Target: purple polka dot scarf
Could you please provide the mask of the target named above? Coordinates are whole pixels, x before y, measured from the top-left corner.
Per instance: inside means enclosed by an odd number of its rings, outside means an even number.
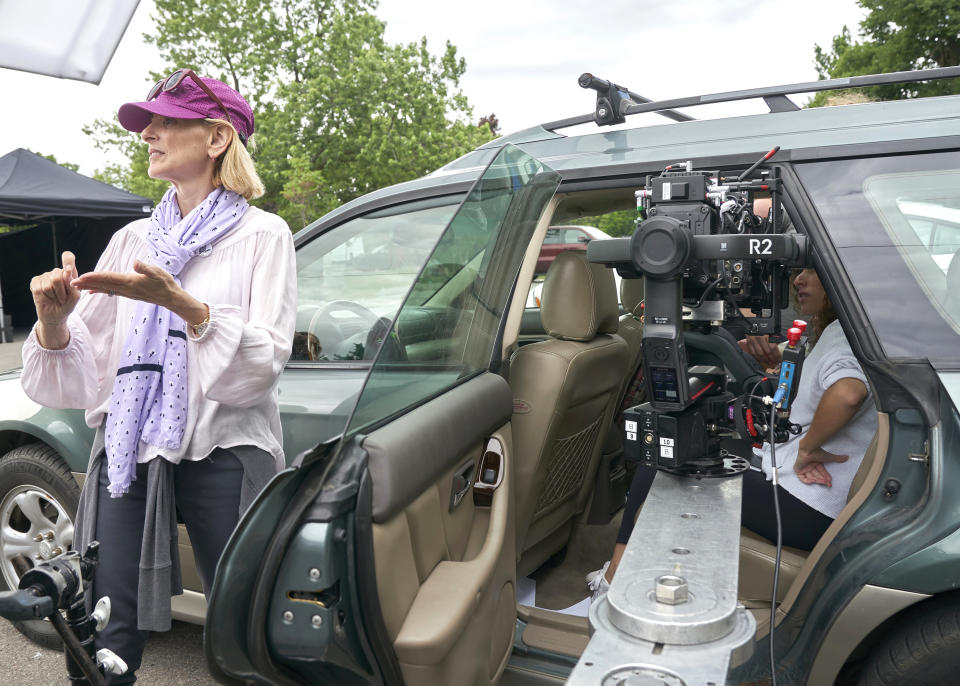
[[[105,428],[105,443],[110,497],[119,497],[126,493],[135,478],[139,441],[165,449],[178,449],[183,439],[187,417],[187,354],[185,321],[165,308],[145,302],[138,302],[123,347],[122,357],[113,388]],[[235,228],[248,207],[247,201],[235,192],[218,187],[197,207],[182,218],[175,197],[175,189],[171,186],[151,215],[147,238],[152,254],[147,261],[168,271],[179,285],[178,275],[191,258],[208,251],[211,245]]]

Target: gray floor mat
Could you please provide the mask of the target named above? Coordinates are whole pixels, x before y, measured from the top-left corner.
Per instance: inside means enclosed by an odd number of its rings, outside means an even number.
[[[622,508],[606,525],[578,525],[568,545],[565,558],[559,566],[553,567],[545,564],[529,576],[536,581],[536,603],[538,607],[556,610],[567,608],[577,603],[589,594],[584,578],[589,572],[600,568],[611,556],[622,517]]]

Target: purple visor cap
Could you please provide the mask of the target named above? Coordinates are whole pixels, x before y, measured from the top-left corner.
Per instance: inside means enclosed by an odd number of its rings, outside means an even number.
[[[181,119],[225,119],[223,109],[190,78],[184,78],[178,86],[171,91],[161,93],[154,99],[150,101],[127,103],[121,106],[118,112],[118,120],[125,129],[135,132],[141,132],[148,126],[154,114]],[[251,108],[244,98],[230,87],[218,80],[209,78],[202,78],[203,82],[221,99],[229,114],[229,119],[245,143],[254,130],[254,116]]]

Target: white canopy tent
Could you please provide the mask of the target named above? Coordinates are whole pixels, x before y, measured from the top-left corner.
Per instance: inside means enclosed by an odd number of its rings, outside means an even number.
[[[0,0],[0,67],[99,84],[108,65],[138,5],[140,0]]]

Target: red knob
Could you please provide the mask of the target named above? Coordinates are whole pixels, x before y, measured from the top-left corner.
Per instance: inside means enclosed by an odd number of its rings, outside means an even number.
[[[807,323],[802,320],[794,320],[792,324],[793,327],[800,329],[802,335],[803,331],[804,332],[807,327]]]
[[[787,337],[788,343],[791,348],[797,345],[803,333],[801,329],[797,327],[791,327],[787,332]]]

